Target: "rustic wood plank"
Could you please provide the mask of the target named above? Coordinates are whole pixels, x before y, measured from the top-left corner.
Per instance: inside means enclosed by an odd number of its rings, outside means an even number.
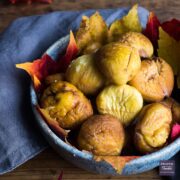
[[[7,173],[7,174],[0,177],[0,179],[5,180],[10,180],[8,179],[15,180],[56,180],[60,173],[62,169],[63,171],[63,179],[71,180],[72,179],[82,180],[89,179],[93,180],[112,179],[120,179],[120,177],[117,177],[106,176],[93,174],[86,171],[78,168],[76,167],[59,157],[57,153],[55,152],[50,148],[49,148],[36,157],[31,160],[10,173]],[[131,180],[140,179],[138,180],[161,179],[159,178],[157,169],[148,172],[137,175],[129,176],[128,177],[124,176],[121,177],[122,179],[126,180],[133,179]]]
[[[139,3],[139,5],[143,6],[151,11],[154,11],[158,16],[161,21],[163,21],[175,17],[180,19],[180,13],[179,9],[180,5],[180,1],[174,0],[168,1],[170,0],[145,0],[147,1],[141,0],[136,1],[134,0],[112,0],[114,1],[106,0],[58,0],[54,0],[54,3],[49,5],[45,4],[19,5],[8,5],[6,0],[4,2],[0,1],[0,32],[6,28],[10,22],[19,17],[32,15],[37,14],[42,14],[54,11],[65,10],[77,10],[95,8],[114,8],[126,6],[131,6],[135,3]],[[80,180],[91,179],[120,179],[120,177],[116,177],[97,175],[88,172],[78,168],[67,162],[60,157],[50,148],[45,151],[36,157],[22,165],[15,170],[0,177],[0,179],[5,180],[43,180],[56,180],[62,169],[64,173],[63,179],[76,179]],[[161,179],[158,175],[158,170],[156,169],[148,172],[137,175],[126,177],[121,177],[121,179],[140,179],[144,180],[151,179]]]
[[[141,0],[138,1],[134,0],[115,0],[111,1],[107,0],[98,0],[98,4],[96,0],[68,0],[70,1],[64,0],[54,0],[54,3],[50,4],[46,4],[18,5],[10,5],[4,4],[1,0],[0,5],[0,31],[6,27],[10,22],[18,17],[24,16],[28,16],[30,15],[47,13],[49,12],[63,10],[77,10],[95,8],[114,8],[126,6],[131,6],[135,3],[139,3],[139,5],[140,5],[150,10],[150,11],[154,11],[162,21],[170,18],[175,17],[180,19],[180,13],[179,9],[180,5],[180,1],[172,0],[171,1],[167,0],[149,0],[145,1]]]

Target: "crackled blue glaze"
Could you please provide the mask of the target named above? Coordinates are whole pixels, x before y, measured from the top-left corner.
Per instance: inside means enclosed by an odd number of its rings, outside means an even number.
[[[49,143],[59,154],[61,156],[65,159],[77,166],[84,169],[89,171],[95,173],[110,175],[119,175],[108,163],[104,162],[97,162],[93,160],[93,156],[91,154],[84,152],[80,151],[77,149],[67,144],[58,137],[48,126],[42,118],[41,116],[35,107],[37,104],[37,97],[34,90],[32,86],[31,87],[30,92],[31,96],[32,108],[38,124],[42,132]],[[135,174],[147,171],[159,166],[159,162],[162,160],[166,160],[170,158],[180,151],[180,138],[174,141],[174,142],[158,151],[141,157],[134,160],[132,160],[127,163],[122,171],[121,175],[128,175]],[[62,38],[52,45],[46,52],[48,54],[54,59],[57,59],[59,51],[60,52],[61,52],[65,49],[67,45],[69,40],[69,36],[67,36]]]

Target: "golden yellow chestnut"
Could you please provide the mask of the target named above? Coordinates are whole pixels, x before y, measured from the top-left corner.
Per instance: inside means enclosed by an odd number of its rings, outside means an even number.
[[[92,55],[85,55],[81,56],[76,59],[72,61],[68,68],[66,72],[66,80],[74,85],[85,94],[93,94],[95,93],[103,86],[104,82],[104,78],[102,74],[100,73],[95,64],[95,62],[94,55],[90,54]]]
[[[141,62],[140,57],[137,50],[134,48],[124,44],[118,42],[114,42],[106,45],[101,48],[97,51],[95,56],[96,58],[96,62],[99,69],[107,78],[110,82],[118,85],[122,85],[125,84],[133,78],[139,70],[141,66]]]
[[[147,105],[143,108],[141,112],[137,118],[138,121],[136,125],[135,130],[134,143],[137,149],[142,153],[149,153],[159,149],[160,148],[165,144],[167,140],[170,133],[170,129],[172,121],[172,117],[171,110],[166,106],[160,103],[153,103],[148,105]]]
[[[137,32],[128,32],[124,34],[123,34],[119,40],[119,42],[121,42],[133,47],[138,50],[140,56],[144,58],[147,58],[152,56],[153,54],[153,46],[150,40],[145,36],[141,33]]]
[[[158,58],[154,59],[149,59],[142,61],[140,70],[135,76],[129,83],[131,85],[135,87],[142,95],[145,101],[151,102],[155,102],[160,101],[164,99],[164,97],[168,97],[170,96],[173,89],[174,83],[174,76],[173,71],[170,65],[165,61],[161,58]]]
[[[97,97],[96,99],[96,103],[98,111],[101,114],[110,114],[114,116],[119,119],[120,122],[125,126],[129,125],[140,111],[143,105],[143,99],[140,93],[135,88],[128,85],[123,85],[119,86],[115,85],[111,85],[103,89]]]
[[[47,111],[52,119],[56,120],[62,128],[68,129],[72,129],[78,126],[90,116],[93,114],[93,110],[90,101],[73,85],[67,82],[63,81],[57,81],[59,82],[52,83],[45,89],[43,93],[40,101],[41,103],[41,107]]]
[[[81,127],[78,137],[78,145],[80,149],[84,150],[89,151],[96,155],[119,155],[124,144],[124,142],[125,136],[123,127],[121,123],[114,117],[110,115],[95,115],[90,117],[87,121],[85,121]]]

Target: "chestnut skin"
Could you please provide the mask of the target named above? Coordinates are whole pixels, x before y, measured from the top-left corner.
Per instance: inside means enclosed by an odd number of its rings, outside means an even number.
[[[101,155],[105,156],[112,155],[120,155],[122,149],[124,144],[125,136],[124,130],[122,124],[114,117],[110,115],[106,114],[107,115],[96,115],[92,116],[82,124],[78,137],[77,141],[78,143],[79,149],[88,151],[94,154],[95,155]]]
[[[134,143],[138,151],[144,154],[149,153],[150,153],[159,149],[166,144],[168,138],[170,133],[172,120],[172,114],[170,109],[166,106],[160,103],[154,103],[144,106],[142,110],[137,118],[137,123],[135,127]]]
[[[44,91],[40,100],[41,106],[41,108],[47,110],[51,118],[57,121],[62,128],[67,129],[72,129],[82,124],[83,120],[84,121],[93,114],[93,109],[89,100],[84,96],[82,92],[78,90],[75,86],[67,82],[63,81],[59,81],[57,82],[51,83]]]
[[[141,69],[129,83],[129,84],[137,89],[142,95],[145,101],[150,102],[158,102],[164,99],[164,97],[168,97],[171,95],[174,85],[174,76],[173,71],[171,67],[166,61],[161,58],[157,58],[155,59],[151,59],[143,60],[141,64]]]
[[[152,56],[153,54],[153,46],[150,40],[145,36],[141,33],[135,32],[126,32],[128,33],[123,34],[119,40],[119,42],[121,42],[131,46],[138,50],[140,56],[144,58],[148,58]]]

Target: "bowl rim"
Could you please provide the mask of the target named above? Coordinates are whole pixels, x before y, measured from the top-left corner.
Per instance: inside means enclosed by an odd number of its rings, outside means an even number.
[[[146,155],[141,156],[136,159],[130,160],[130,161],[126,163],[125,167],[123,168],[123,172],[125,172],[121,174],[134,174],[132,173],[136,170],[133,169],[139,169],[139,173],[145,171],[141,170],[141,166],[145,166],[148,164],[146,163],[154,162],[156,166],[158,166],[157,162],[161,160],[166,160],[170,158],[180,151],[180,137],[168,145],[157,151]],[[31,106],[36,118],[35,118],[41,130],[47,139],[47,135],[50,141],[50,139],[60,148],[62,148],[72,154],[84,159],[89,160],[93,160],[93,155],[89,153],[81,151],[65,142],[52,131],[50,127],[49,127],[35,107],[38,103],[37,96],[34,89],[33,85],[31,84],[30,88]],[[46,53],[53,58],[54,60],[57,55],[57,52],[54,52],[54,49],[59,49],[63,44],[64,48],[67,46],[69,39],[69,35],[66,35],[58,40],[49,47],[45,53]],[[151,169],[153,168],[148,168]]]

